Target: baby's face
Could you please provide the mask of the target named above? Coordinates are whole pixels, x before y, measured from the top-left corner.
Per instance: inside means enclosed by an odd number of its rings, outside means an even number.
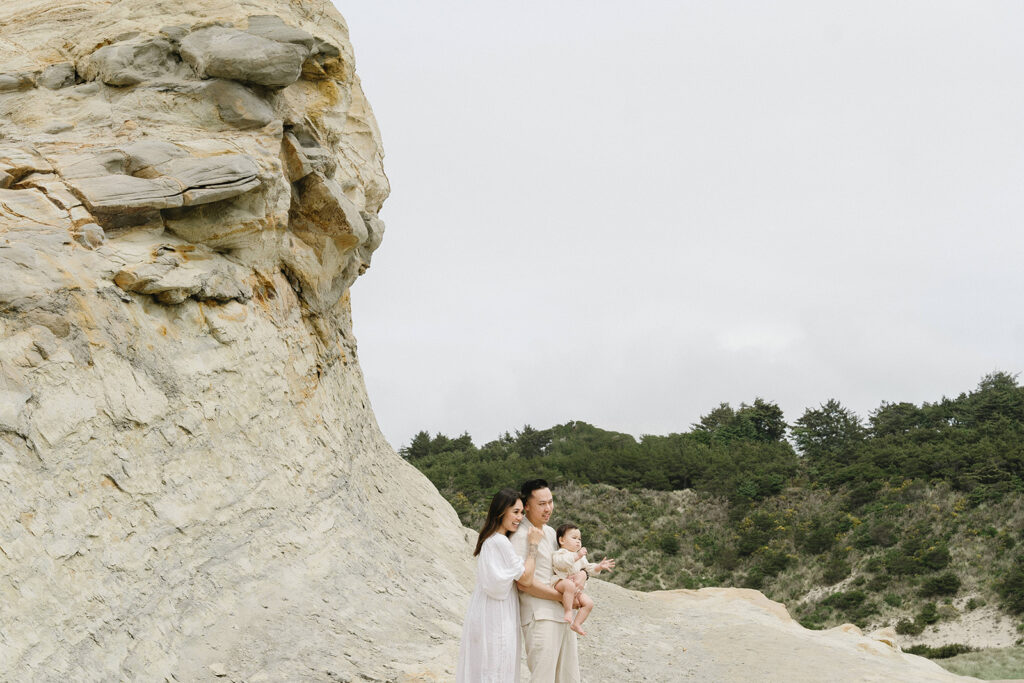
[[[578,551],[582,546],[581,533],[579,529],[570,529],[562,536],[559,542],[561,548],[574,552]]]

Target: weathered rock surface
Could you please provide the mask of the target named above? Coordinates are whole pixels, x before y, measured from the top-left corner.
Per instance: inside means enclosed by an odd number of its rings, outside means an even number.
[[[147,178],[117,173],[68,178],[68,186],[84,203],[89,210],[102,214],[131,212],[148,209],[164,209],[210,203],[242,194],[259,186],[259,169],[252,156],[235,154],[201,159],[173,159],[163,163],[143,166],[155,176]]]
[[[69,63],[51,65],[45,68],[37,80],[39,86],[54,90],[72,85],[76,82],[77,74],[74,65]]]
[[[781,683],[847,683],[907,681],[922,683],[970,679],[954,676],[929,659],[907,655],[891,645],[895,633],[882,632],[864,636],[853,624],[824,631],[809,631],[790,618],[783,605],[770,601],[759,592],[747,589],[707,588],[696,591],[678,590],[645,594],[632,592],[606,582],[593,581],[587,586],[597,605],[588,622],[588,635],[581,643],[581,661],[585,679],[599,681],[751,681]]]
[[[242,129],[260,127],[264,126],[274,120],[274,112],[270,105],[244,85],[233,81],[222,79],[214,79],[205,84],[201,92],[213,102],[222,121],[231,126]]]
[[[85,61],[83,75],[86,80],[98,79],[107,85],[126,86],[138,84],[150,79],[163,77],[177,70],[177,65],[180,61],[174,53],[174,48],[170,41],[162,37],[154,37],[122,42],[102,47],[91,54]]]
[[[285,87],[295,82],[301,76],[302,64],[310,53],[311,46],[295,43],[286,38],[283,42],[272,38],[265,38],[257,34],[224,27],[209,27],[191,33],[181,40],[181,56],[202,77],[215,77],[239,80],[270,87]],[[265,35],[274,31],[263,31]]]
[[[388,446],[377,428],[360,373],[350,317],[349,292],[380,244],[385,227],[377,215],[388,192],[377,128],[358,81],[345,24],[326,0],[10,0],[0,9],[0,276],[0,679],[45,681],[156,680],[451,680],[463,613],[473,581],[470,537],[435,489]],[[598,605],[582,654],[586,680],[952,680],[929,662],[847,629],[821,634],[803,630],[777,605],[752,592],[705,591],[643,595],[595,582]]]

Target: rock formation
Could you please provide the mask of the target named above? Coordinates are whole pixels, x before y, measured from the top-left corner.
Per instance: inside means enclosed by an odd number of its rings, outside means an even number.
[[[19,1],[0,7],[0,419],[0,601],[0,671],[35,680],[202,680],[220,674],[244,680],[346,679],[359,673],[378,680],[421,668],[445,668],[472,567],[447,559],[465,554],[456,517],[429,484],[397,458],[376,427],[359,372],[349,313],[349,287],[368,266],[385,228],[376,215],[388,192],[377,128],[359,85],[344,24],[329,2]]]
[[[377,215],[388,193],[378,130],[359,83],[345,24],[325,0],[10,0],[0,7],[0,513],[0,673],[12,680],[450,680],[472,575],[468,533],[432,485],[395,455],[376,427],[359,370],[348,293],[380,244],[384,227]],[[759,595],[706,592],[641,595],[597,583],[598,607],[583,658],[588,680],[760,679],[765,680],[946,680],[938,666],[855,633],[807,633]]]

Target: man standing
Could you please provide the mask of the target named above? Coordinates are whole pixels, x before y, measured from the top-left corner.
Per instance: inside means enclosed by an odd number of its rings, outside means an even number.
[[[521,622],[528,666],[531,673],[531,683],[579,683],[580,677],[576,635],[565,621],[560,593],[551,586],[552,572],[552,555],[556,547],[555,529],[547,525],[553,510],[553,498],[547,481],[536,479],[524,483],[521,488],[525,516],[517,531],[511,537],[512,546],[518,554],[525,558],[527,550],[527,538],[530,527],[538,527],[544,532],[544,540],[538,548],[533,583],[528,586],[519,585]],[[584,571],[570,577],[581,590],[586,578]]]

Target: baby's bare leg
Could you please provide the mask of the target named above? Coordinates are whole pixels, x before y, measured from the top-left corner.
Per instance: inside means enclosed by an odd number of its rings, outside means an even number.
[[[567,579],[562,579],[553,587],[562,594],[562,604],[564,608],[564,621],[570,624],[573,620],[573,603],[576,596],[576,588],[574,582]]]
[[[576,616],[575,621],[571,624],[570,628],[580,635],[586,635],[586,632],[582,629],[581,625],[588,617],[594,606],[594,602],[589,596],[584,593],[579,593],[578,598],[580,606]]]

